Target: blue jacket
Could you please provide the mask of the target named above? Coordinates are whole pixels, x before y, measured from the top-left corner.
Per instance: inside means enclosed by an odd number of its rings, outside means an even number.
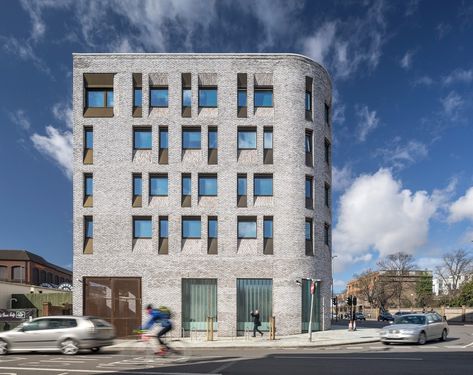
[[[143,327],[144,330],[148,330],[152,328],[154,325],[159,323],[164,328],[172,327],[172,323],[169,319],[169,314],[165,313],[163,313],[156,309],[151,310],[150,318],[148,321]]]

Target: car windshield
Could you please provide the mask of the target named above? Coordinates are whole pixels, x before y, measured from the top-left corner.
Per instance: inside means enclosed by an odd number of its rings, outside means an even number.
[[[395,320],[395,324],[411,324],[424,325],[426,324],[426,320],[425,316],[417,315],[407,315],[405,316],[401,316],[396,318]]]

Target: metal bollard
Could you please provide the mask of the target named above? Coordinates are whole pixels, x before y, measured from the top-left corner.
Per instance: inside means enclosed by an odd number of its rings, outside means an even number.
[[[214,317],[207,317],[207,341],[213,341],[214,333],[214,324],[213,326]]]
[[[270,317],[270,340],[275,340],[276,330],[276,320],[275,316],[271,316],[273,317]]]

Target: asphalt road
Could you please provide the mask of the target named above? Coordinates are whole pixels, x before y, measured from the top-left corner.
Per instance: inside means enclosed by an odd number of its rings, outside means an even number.
[[[193,350],[189,361],[184,364],[161,359],[145,362],[139,353],[105,351],[99,354],[82,353],[76,356],[65,356],[58,354],[13,354],[0,357],[0,375],[28,375],[119,374],[254,374],[338,374],[363,375],[379,373],[385,375],[413,374],[417,375],[428,374],[471,374],[473,367],[473,326],[451,326],[450,338],[445,342],[434,341],[423,346],[413,345],[392,345],[386,346],[379,343],[374,343],[346,346],[309,349],[296,348],[292,349],[233,349]]]

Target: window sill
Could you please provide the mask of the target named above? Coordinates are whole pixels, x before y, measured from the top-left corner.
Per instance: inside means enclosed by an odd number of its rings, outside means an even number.
[[[113,117],[114,115],[113,108],[107,108],[105,107],[97,108],[85,107],[83,116],[86,117],[95,117],[100,118],[102,117],[106,118]]]

